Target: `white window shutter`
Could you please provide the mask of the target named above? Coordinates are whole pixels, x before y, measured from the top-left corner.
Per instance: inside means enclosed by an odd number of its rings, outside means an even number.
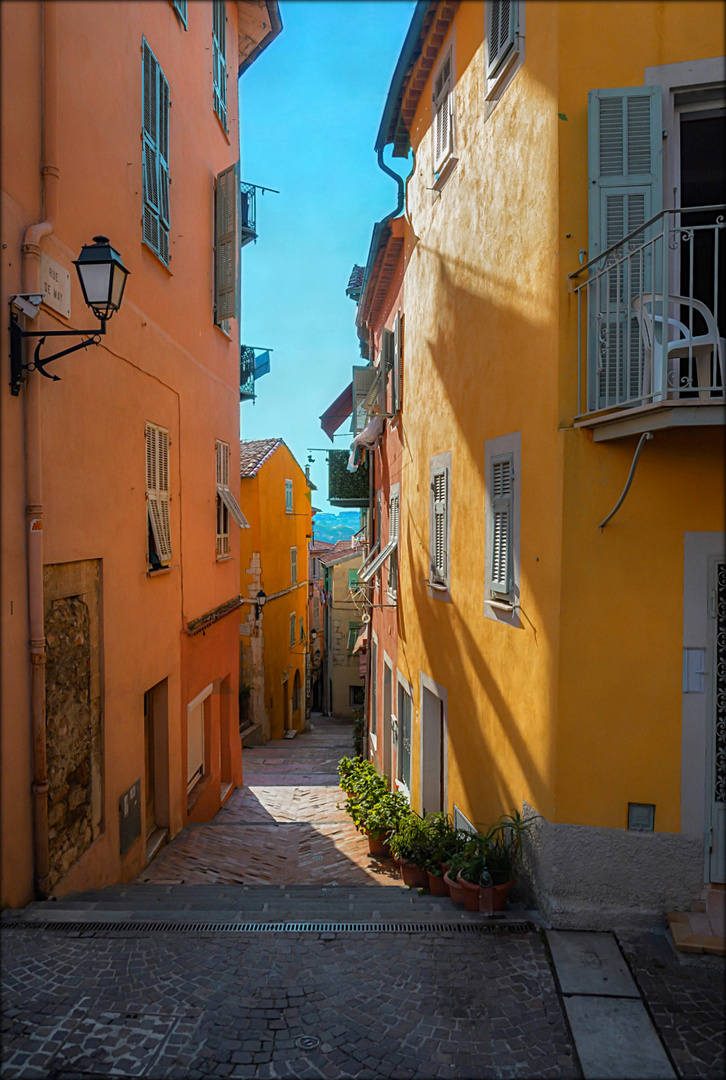
[[[148,513],[158,557],[162,563],[168,563],[172,557],[170,518],[169,463],[169,440],[168,431],[155,425],[146,424],[146,472]]]
[[[205,702],[203,700],[187,710],[187,775],[188,779],[187,790],[191,789],[204,772],[204,720]]]
[[[297,548],[293,546],[290,550],[291,572],[291,585],[293,586],[297,585],[298,581],[297,554]]]
[[[489,30],[487,48],[487,77],[491,79],[495,75],[511,52],[515,45],[518,28],[518,0],[490,0],[489,9]]]
[[[447,529],[448,471],[445,469],[435,470],[432,477],[432,486],[431,553],[431,570],[432,580],[442,584],[447,582],[447,550],[448,546]]]
[[[353,431],[356,435],[363,431],[368,421],[368,415],[364,407],[368,394],[372,387],[376,378],[377,370],[374,366],[354,366],[352,370],[353,378],[353,399],[354,403],[353,418]]]
[[[285,509],[286,513],[293,513],[294,508],[293,501],[293,481],[289,479],[285,479]]]
[[[660,88],[652,85],[608,90],[593,90],[588,95],[589,185],[589,259],[594,258],[641,226],[662,209],[662,108]],[[639,396],[642,379],[642,351],[637,320],[629,305],[636,294],[660,288],[660,264],[652,265],[652,250],[648,247],[622,263],[620,272],[602,276],[588,294],[589,336],[589,354],[592,365],[588,380],[589,408],[603,408]],[[631,249],[640,247],[647,238],[645,231],[628,242]]]
[[[217,324],[228,318],[237,317],[237,306],[239,263],[239,162],[218,173],[216,180],[215,237],[215,320]]]
[[[450,50],[439,70],[434,87],[434,170],[438,170],[452,152],[453,143],[452,136],[452,72],[451,68],[452,54]]]
[[[492,535],[490,539],[490,554],[491,560],[489,588],[491,593],[502,598],[509,597],[512,586],[512,532],[513,510],[513,489],[514,477],[512,455],[494,458],[492,464],[491,487],[491,521]]]
[[[221,504],[232,517],[240,528],[250,528],[249,524],[229,487],[230,473],[230,445],[217,439],[216,444],[216,481],[217,495]],[[219,519],[224,517],[218,505],[217,542],[217,555],[228,555],[230,551],[230,545],[228,524]]]

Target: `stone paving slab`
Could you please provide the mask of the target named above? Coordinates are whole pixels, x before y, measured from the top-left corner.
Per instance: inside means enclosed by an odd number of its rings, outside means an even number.
[[[574,1037],[585,1080],[675,1080],[676,1076],[641,999],[580,996],[576,995],[564,998],[567,1015]]]
[[[639,993],[613,935],[607,933],[548,930],[547,936],[563,994],[590,994],[638,998]]]

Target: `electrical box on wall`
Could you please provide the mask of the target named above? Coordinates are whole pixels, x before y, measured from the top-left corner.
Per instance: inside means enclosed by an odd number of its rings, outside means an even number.
[[[141,834],[140,778],[119,799],[119,821],[120,843],[120,853],[123,857]]]

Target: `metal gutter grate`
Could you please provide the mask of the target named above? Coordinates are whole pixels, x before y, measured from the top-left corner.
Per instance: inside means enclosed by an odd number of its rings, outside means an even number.
[[[200,922],[175,920],[171,921],[128,921],[106,922],[100,921],[4,922],[0,924],[0,929],[59,931],[85,933],[129,932],[224,933],[403,933],[413,934],[446,932],[467,933],[525,933],[534,931],[534,925],[529,921],[517,922],[497,921],[489,922],[308,922]]]

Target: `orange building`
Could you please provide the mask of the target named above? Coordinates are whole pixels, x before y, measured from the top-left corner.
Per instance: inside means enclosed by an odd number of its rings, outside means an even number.
[[[281,438],[245,441],[241,445],[241,502],[251,527],[242,534],[240,554],[241,596],[246,602],[239,621],[241,682],[246,726],[241,732],[243,745],[253,745],[307,729],[308,719],[306,690],[310,672],[308,613],[308,543],[312,536],[311,483]]]
[[[30,2],[2,4],[2,206],[3,296],[12,313],[14,363],[1,395],[3,476],[2,502],[2,905],[19,906],[34,898],[129,880],[140,872],[159,845],[193,821],[209,820],[242,776],[237,718],[239,597],[237,476],[228,471],[238,452],[240,339],[237,319],[239,246],[247,238],[240,184],[237,77],[281,29],[276,3],[198,2],[110,4],[94,2]],[[108,236],[129,274],[120,309],[89,348],[41,367],[48,357],[77,345],[95,324],[71,264],[94,236]],[[2,322],[2,356],[10,353],[6,320]],[[84,250],[93,257],[110,249],[102,242]]]

